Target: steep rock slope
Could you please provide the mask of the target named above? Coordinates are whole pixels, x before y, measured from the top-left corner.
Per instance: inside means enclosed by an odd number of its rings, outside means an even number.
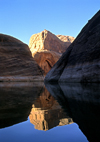
[[[70,82],[100,82],[100,11],[98,11],[92,19],[88,21],[88,22],[74,41],[69,47],[66,51],[61,57],[58,61],[53,67],[47,75],[45,79],[45,81],[51,81]]]
[[[39,79],[40,80],[42,79],[43,81],[42,73],[40,68],[35,61],[32,56],[28,46],[22,42],[17,39],[14,38],[10,36],[2,34],[0,34],[0,81],[27,81],[25,80],[31,81]]]
[[[44,71],[44,75],[48,74],[47,73],[58,60],[61,56],[64,51],[65,53],[65,51],[72,42],[73,42],[74,38],[69,36],[67,36],[57,35],[57,36],[46,30],[45,30],[40,33],[32,35],[30,39],[29,46],[32,53],[32,55],[38,64]]]

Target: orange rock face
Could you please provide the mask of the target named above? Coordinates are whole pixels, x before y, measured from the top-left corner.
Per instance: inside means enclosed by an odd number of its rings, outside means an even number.
[[[66,51],[66,50],[72,42],[73,42],[74,38],[69,36],[65,36],[57,35],[57,36],[46,30],[45,30],[40,33],[32,35],[30,39],[29,46],[30,49],[32,53],[32,55],[38,64],[44,71],[44,75],[48,73],[48,72],[58,60],[61,57],[62,53]]]
[[[53,66],[58,60],[61,56],[62,54],[52,51],[47,50],[49,51],[47,51],[43,50],[45,51],[37,52],[34,56],[34,58],[37,63],[42,69],[44,71],[44,75],[46,75]]]

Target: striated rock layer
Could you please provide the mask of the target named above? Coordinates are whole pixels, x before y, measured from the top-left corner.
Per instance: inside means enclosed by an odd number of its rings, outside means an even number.
[[[0,81],[30,81],[39,80],[43,80],[42,71],[33,58],[30,51],[29,47],[25,44],[17,39],[14,38],[10,36],[2,34],[0,34]]]
[[[48,74],[47,73],[58,60],[61,56],[63,52],[65,52],[69,45],[73,42],[74,38],[70,36],[66,36],[58,35],[57,36],[46,30],[45,30],[40,33],[32,35],[30,39],[29,46],[32,53],[32,55],[40,67],[44,70],[44,74]]]
[[[51,81],[70,82],[100,82],[100,11],[98,11],[96,15],[90,20],[89,21],[74,41],[62,56],[59,60],[53,67],[47,75],[45,79],[45,81]]]

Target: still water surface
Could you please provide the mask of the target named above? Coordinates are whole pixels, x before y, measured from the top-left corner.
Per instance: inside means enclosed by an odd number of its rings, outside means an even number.
[[[56,142],[54,141],[61,142],[100,142],[99,134],[100,136],[100,113],[99,115],[100,109],[100,84],[60,84],[61,85],[55,84],[48,84],[38,83],[0,83],[0,142],[37,142]]]

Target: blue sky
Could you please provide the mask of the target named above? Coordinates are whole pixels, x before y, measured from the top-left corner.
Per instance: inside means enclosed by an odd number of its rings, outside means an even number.
[[[75,37],[76,37],[85,24],[87,23],[89,19],[91,19],[94,14],[100,9],[100,0],[0,0],[0,33],[10,35],[28,44],[29,44],[29,40],[32,35],[40,32],[46,29],[50,31],[55,34],[68,35]]]

